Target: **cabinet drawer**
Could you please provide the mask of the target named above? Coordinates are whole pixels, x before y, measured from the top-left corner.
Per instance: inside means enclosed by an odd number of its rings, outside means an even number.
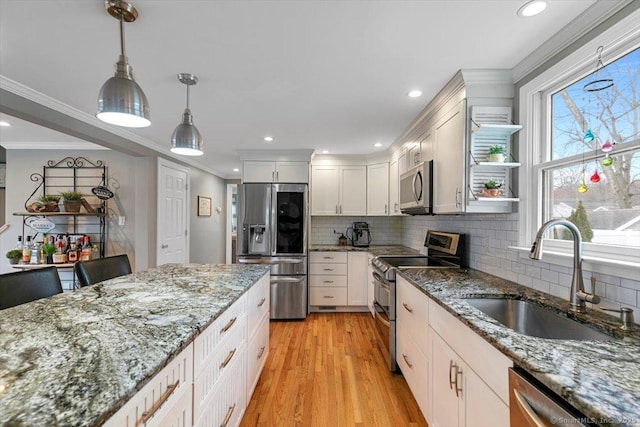
[[[310,252],[310,263],[338,263],[347,264],[347,252],[335,252]]]
[[[347,275],[347,264],[338,264],[322,263],[317,264],[310,264],[309,268],[311,275]]]
[[[310,287],[347,287],[347,276],[341,276],[319,275],[313,275],[309,277],[309,283]]]
[[[238,328],[241,322],[246,329],[246,307],[247,295],[245,294],[228,309],[196,338],[194,342],[194,376],[197,378],[202,371],[211,361],[214,356],[218,343],[227,336],[232,334]]]
[[[242,416],[246,407],[247,402],[246,395],[246,347],[244,344],[239,350],[238,358],[229,365],[229,371],[216,386],[211,394],[201,406],[202,411],[198,418],[194,416],[195,421],[194,426],[197,427],[226,426],[231,427],[239,425]]]
[[[428,327],[429,318],[428,314],[429,298],[414,286],[402,278],[398,276],[396,291],[396,315],[397,327],[408,332],[425,356],[429,354]]]
[[[397,332],[397,349],[396,356],[397,362],[411,390],[414,397],[426,419],[427,420],[429,399],[428,376],[429,369],[427,357],[418,348],[416,344],[409,335],[408,331],[399,329]]]
[[[255,334],[252,339],[248,342],[247,351],[247,401],[249,401],[260,376],[260,374],[265,363],[269,352],[269,316],[265,316],[265,317],[258,327]]]
[[[205,406],[212,394],[217,384],[227,375],[235,361],[241,357],[241,351],[245,348],[245,339],[246,317],[240,317],[234,326],[232,333],[224,338],[211,354],[209,361],[199,375],[195,376],[194,387],[193,386],[194,395],[193,399],[194,405],[194,419],[197,419],[206,410]]]
[[[147,425],[147,427],[151,427],[155,426],[162,427],[192,427],[192,417],[193,413],[192,408],[192,393],[190,387],[189,389],[185,388],[178,397],[176,395],[176,401],[174,405],[170,407],[162,408],[158,413],[158,423],[150,421]]]
[[[191,396],[191,388],[193,368],[193,345],[191,344],[157,374],[118,411],[104,425],[108,427],[135,427],[141,424],[156,425],[167,416],[170,411],[180,403],[181,399],[185,393]]]
[[[347,288],[318,287],[308,289],[310,292],[310,306],[336,306],[347,305]]]
[[[250,338],[254,333],[256,328],[262,319],[265,313],[269,312],[270,302],[270,280],[269,275],[266,275],[255,285],[248,291],[248,305],[247,309],[248,315],[248,329],[247,338]]]

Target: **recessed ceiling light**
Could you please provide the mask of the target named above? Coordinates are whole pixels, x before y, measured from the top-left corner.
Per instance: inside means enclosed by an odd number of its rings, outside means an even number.
[[[327,150],[322,150],[322,154],[327,154],[330,152]]]
[[[268,142],[272,142],[274,139],[273,137],[269,136],[265,136],[264,139],[264,141]]]
[[[239,172],[239,168],[233,168],[233,172]]]
[[[544,0],[531,0],[524,4],[517,12],[518,16],[529,17],[534,16],[540,13],[547,8],[547,2]]]
[[[8,127],[13,126],[8,122],[4,121],[0,121],[0,126],[4,127]]]
[[[376,148],[382,147],[382,143],[378,142],[374,144],[374,147],[378,147]]]
[[[422,94],[423,93],[419,90],[413,90],[408,93],[409,98],[410,97],[413,98],[420,97]]]

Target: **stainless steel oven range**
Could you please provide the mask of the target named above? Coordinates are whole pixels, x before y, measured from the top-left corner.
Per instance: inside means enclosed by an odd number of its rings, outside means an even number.
[[[416,268],[457,268],[466,267],[467,263],[464,240],[464,234],[435,231],[429,230],[427,234],[424,245],[427,249],[427,255],[393,256],[378,256],[372,260],[374,284],[374,294],[375,322],[379,346],[391,371],[395,371],[397,367],[396,360],[396,295],[395,286],[397,270]]]

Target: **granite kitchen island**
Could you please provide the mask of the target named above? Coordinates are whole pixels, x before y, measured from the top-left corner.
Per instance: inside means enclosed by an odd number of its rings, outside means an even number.
[[[0,311],[0,425],[24,426],[83,425],[101,425],[121,407],[157,373],[268,272],[265,266],[168,264],[161,267],[109,280],[93,286]]]

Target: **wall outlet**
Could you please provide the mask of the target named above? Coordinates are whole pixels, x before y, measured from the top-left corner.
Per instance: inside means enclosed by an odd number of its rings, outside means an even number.
[[[118,225],[121,226],[125,226],[126,220],[125,216],[118,216]]]

